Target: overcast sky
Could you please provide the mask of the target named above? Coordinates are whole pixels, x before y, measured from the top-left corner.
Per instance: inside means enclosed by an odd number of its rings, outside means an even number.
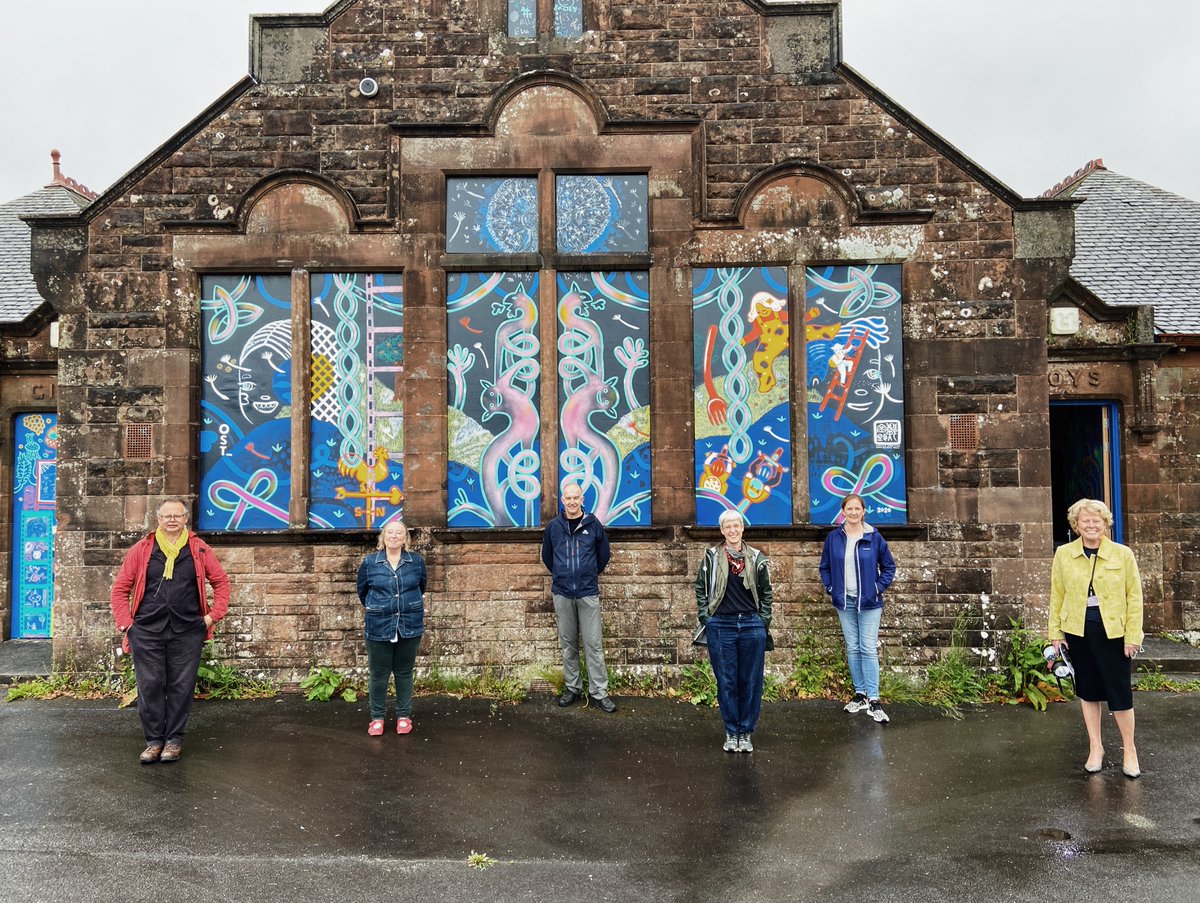
[[[1200,55],[1194,45],[1200,30],[1200,1],[1182,0],[843,0],[845,60],[925,123],[1020,194],[1037,195],[1090,160],[1101,156],[1110,169],[1200,201],[1200,123],[1195,98],[1200,82]],[[28,193],[50,181],[50,148],[62,150],[64,173],[101,192],[170,137],[248,71],[248,18],[251,12],[317,12],[330,5],[323,0],[42,0],[20,3],[20,14],[8,11],[0,47],[0,202]]]

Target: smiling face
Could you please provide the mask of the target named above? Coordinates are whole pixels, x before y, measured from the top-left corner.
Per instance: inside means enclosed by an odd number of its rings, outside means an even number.
[[[1106,528],[1105,520],[1100,514],[1085,509],[1078,514],[1076,524],[1077,531],[1083,539],[1083,544],[1089,548],[1098,548],[1104,535]]]
[[[407,544],[408,534],[406,526],[399,522],[392,522],[385,526],[382,533],[383,548],[391,555],[401,552]]]
[[[842,505],[842,510],[846,524],[853,527],[861,526],[865,515],[865,510],[862,501],[856,495],[846,498]]]
[[[722,521],[720,527],[722,534],[726,540],[726,544],[735,549],[740,549],[742,544],[742,538],[745,526],[743,520],[739,517],[729,517]]]
[[[581,488],[575,484],[568,484],[563,487],[561,498],[562,504],[566,517],[571,520],[578,518],[582,515],[583,494]]]

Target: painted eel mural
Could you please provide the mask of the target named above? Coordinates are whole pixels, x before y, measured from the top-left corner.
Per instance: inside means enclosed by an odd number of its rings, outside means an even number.
[[[648,177],[644,175],[561,175],[556,178],[557,251],[564,254],[643,253],[648,252]]]
[[[12,638],[45,638],[51,636],[53,595],[56,470],[58,440],[57,415],[49,412],[17,415],[14,425],[13,489],[14,509],[12,571]]]
[[[696,523],[715,526],[722,511],[737,510],[752,525],[788,525],[792,523],[790,369],[787,274],[785,267],[694,269],[693,286]]]
[[[573,480],[583,487],[585,508],[608,526],[638,526],[650,524],[651,510],[649,360],[649,274],[645,272],[591,273],[558,273],[559,475],[560,481]]]
[[[541,346],[537,300],[539,279],[536,273],[448,274],[447,326],[448,340],[448,525],[459,528],[537,526],[540,522],[541,481],[540,414]]]
[[[448,253],[500,254],[535,253],[539,250],[538,239],[539,216],[537,179],[533,177],[487,177],[483,178],[448,178],[447,183],[447,199],[446,248]]]
[[[196,520],[197,529],[211,531],[244,531],[283,530],[288,526],[291,454],[291,278],[287,275],[264,276],[204,276],[202,280],[202,369],[200,451],[200,494]]]
[[[311,463],[309,527],[316,529],[377,529],[402,516],[404,427],[402,384],[404,370],[403,289],[400,274],[314,274],[311,278]]]
[[[805,326],[807,369],[807,423],[811,522],[820,524],[841,523],[840,503],[847,494],[855,493],[864,497],[868,522],[880,525],[908,523],[904,442],[903,374],[900,265],[813,267],[807,271]]]

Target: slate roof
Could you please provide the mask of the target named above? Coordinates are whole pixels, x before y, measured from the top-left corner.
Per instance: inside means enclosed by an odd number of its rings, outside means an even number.
[[[30,227],[19,218],[26,214],[69,214],[77,212],[89,203],[89,199],[59,184],[53,184],[32,193],[0,205],[0,325],[22,322],[43,304],[30,270],[30,252],[31,242]]]
[[[1093,161],[1075,176],[1051,190],[1058,197],[1086,198],[1076,210],[1076,252],[1069,276],[1102,301],[1115,307],[1150,303],[1154,308],[1156,334],[1200,335],[1200,203],[1104,168],[1101,161]]]

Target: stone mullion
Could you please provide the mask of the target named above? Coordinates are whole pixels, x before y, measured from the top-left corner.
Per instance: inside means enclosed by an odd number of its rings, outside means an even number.
[[[792,436],[792,470],[789,476],[792,482],[792,524],[804,525],[809,523],[809,497],[807,447],[807,366],[805,322],[807,263],[800,259],[788,268],[789,346],[792,364],[790,377],[789,402]]]
[[[291,272],[291,311],[292,345],[291,368],[292,397],[290,425],[292,450],[290,467],[292,488],[289,504],[289,529],[307,529],[310,497],[311,426],[310,422],[311,402],[311,315],[310,302],[311,282],[309,270],[298,268]]]

